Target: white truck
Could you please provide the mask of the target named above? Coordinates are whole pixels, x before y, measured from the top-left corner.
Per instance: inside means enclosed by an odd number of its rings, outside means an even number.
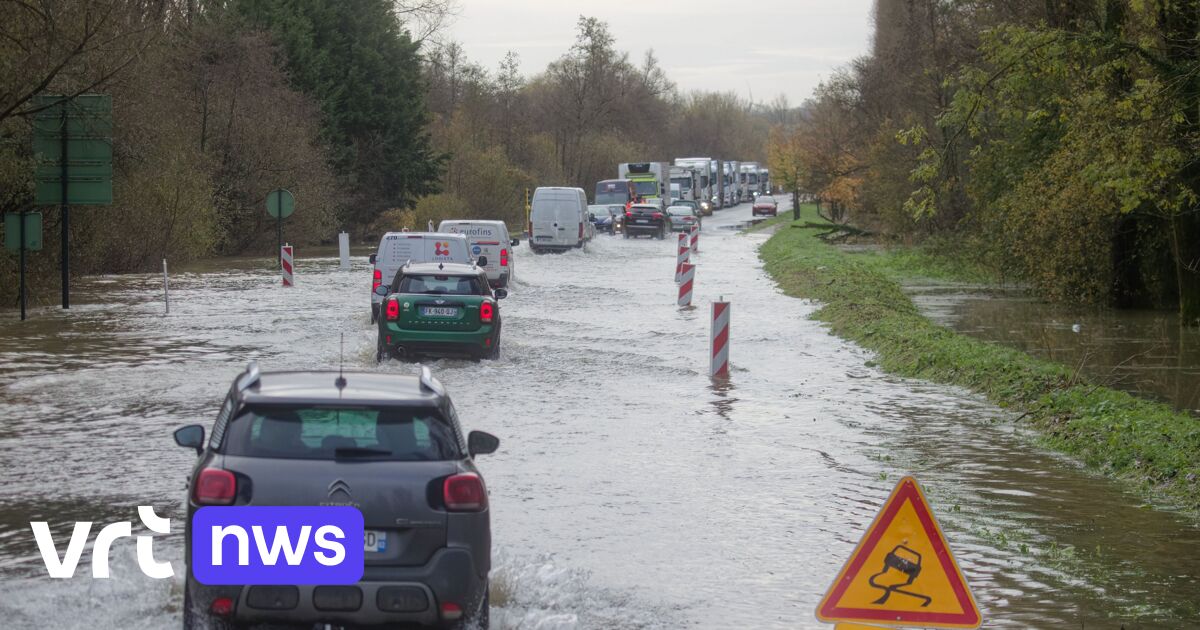
[[[697,191],[698,187],[695,169],[691,167],[687,167],[677,165],[669,167],[670,175],[670,184],[672,191],[672,196],[678,199],[685,200],[697,200],[698,196]],[[674,193],[677,189],[679,194]]]
[[[760,169],[758,163],[754,162],[743,162],[740,167],[739,180],[739,186],[741,194],[741,201],[752,201],[761,192],[759,188],[759,175]]]
[[[705,157],[693,157],[689,158],[676,158],[674,162],[675,167],[690,170],[694,192],[696,200],[703,202],[713,203],[716,195],[715,188],[715,179],[712,175],[716,163],[713,159]]]
[[[740,200],[740,194],[738,182],[738,177],[740,166],[740,162],[736,161],[724,161],[723,166],[724,197],[723,202],[726,208],[737,205]]]
[[[665,208],[669,203],[669,165],[661,162],[641,162],[637,163],[619,163],[617,179],[627,179],[633,181],[640,203],[656,203]]]

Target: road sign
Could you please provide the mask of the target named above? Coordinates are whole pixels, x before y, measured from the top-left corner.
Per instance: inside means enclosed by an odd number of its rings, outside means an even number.
[[[6,213],[4,217],[5,235],[5,247],[8,251],[17,252],[21,249],[21,221],[20,217],[24,216],[25,222],[24,238],[26,251],[41,251],[43,246],[42,231],[42,213],[27,213],[23,215],[15,213]]]
[[[42,95],[35,98],[35,105],[43,108],[34,115],[34,132],[33,147],[38,160],[35,172],[36,192],[36,205],[63,205],[64,190],[67,203],[77,205],[110,205],[112,201],[112,106],[111,96],[89,94],[68,99],[59,95]],[[65,176],[67,186],[62,185]]]
[[[269,215],[274,218],[286,218],[293,214],[295,202],[292,193],[285,189],[277,189],[270,192],[267,197],[266,204],[266,208]]]
[[[905,476],[898,484],[822,600],[817,610],[817,619],[827,622],[855,622],[887,627],[979,628],[981,616],[975,601],[916,480]]]

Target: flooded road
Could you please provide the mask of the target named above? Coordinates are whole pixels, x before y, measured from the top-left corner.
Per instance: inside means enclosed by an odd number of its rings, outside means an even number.
[[[516,281],[502,305],[505,321],[501,358],[493,362],[435,361],[431,367],[452,393],[466,429],[484,429],[502,438],[499,453],[479,459],[490,490],[495,550],[493,628],[813,628],[816,603],[901,474],[920,478],[983,611],[986,628],[1200,628],[1200,530],[1178,516],[1141,507],[1134,496],[1062,459],[1035,449],[1002,412],[959,390],[899,379],[869,367],[871,355],[830,335],[808,317],[814,305],[782,295],[761,270],[755,249],[767,236],[725,229],[749,218],[744,205],[705,220],[696,276],[695,311],[675,308],[673,242],[600,237],[584,251],[539,257],[517,247]],[[336,367],[340,333],[346,333],[346,368],[412,373],[415,366],[393,362],[376,368],[368,308],[370,267],[362,257],[345,273],[330,259],[305,259],[299,250],[295,289],[281,289],[272,260],[226,261],[223,267],[174,276],[170,317],[162,317],[161,280],[151,275],[83,279],[71,313],[39,312],[23,325],[8,316],[0,330],[0,628],[178,628],[184,481],[195,457],[171,441],[172,429],[195,421],[209,426],[231,379],[251,359],[268,369]],[[113,550],[114,580],[92,580],[85,559],[73,580],[47,579],[27,524],[48,519],[60,542],[73,521],[136,521],[136,505],[151,505],[174,518],[173,534],[155,543],[156,555],[175,561],[175,580],[152,581],[138,573],[131,543]],[[715,388],[707,377],[708,302],[722,295],[732,302],[730,385]]]

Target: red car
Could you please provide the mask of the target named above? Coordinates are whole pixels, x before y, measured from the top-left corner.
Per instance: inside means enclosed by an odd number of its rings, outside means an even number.
[[[752,209],[752,216],[765,215],[776,216],[778,205],[776,201],[772,196],[766,195],[760,195],[755,200]]]

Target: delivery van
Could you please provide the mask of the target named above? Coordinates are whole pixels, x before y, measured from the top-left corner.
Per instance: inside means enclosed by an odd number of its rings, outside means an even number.
[[[379,305],[383,299],[374,290],[381,284],[390,284],[399,268],[406,263],[440,262],[470,264],[474,259],[470,252],[466,236],[458,234],[431,232],[388,232],[381,239],[377,252],[371,255],[370,262],[374,264],[371,299],[371,309],[372,323],[376,320]]]
[[[486,264],[482,265],[486,270],[489,283],[494,287],[506,287],[515,276],[515,261],[512,248],[519,244],[519,240],[511,239],[506,225],[503,221],[493,220],[444,220],[438,227],[438,233],[462,234],[467,238],[470,254],[476,259],[486,256]]]
[[[558,251],[581,247],[590,236],[586,194],[581,188],[559,187],[538,187],[534,192],[531,203],[530,221],[531,227],[530,247],[533,252]]]

